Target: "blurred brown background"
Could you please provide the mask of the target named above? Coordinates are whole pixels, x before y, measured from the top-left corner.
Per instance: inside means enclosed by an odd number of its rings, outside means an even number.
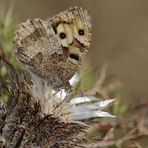
[[[14,18],[16,22],[20,22],[24,21],[28,18],[37,18],[39,17],[44,19],[54,15],[61,11],[66,9],[72,6],[81,6],[89,11],[92,17],[93,30],[91,47],[91,51],[88,58],[91,64],[94,68],[94,70],[100,70],[103,64],[107,62],[109,66],[107,73],[109,75],[113,75],[121,80],[124,84],[124,90],[126,93],[134,98],[144,98],[148,97],[148,33],[148,1],[144,0],[121,0],[123,1],[115,0],[12,0],[14,1],[6,0],[0,0],[0,12],[4,7],[8,7],[10,3],[13,5],[14,11]]]

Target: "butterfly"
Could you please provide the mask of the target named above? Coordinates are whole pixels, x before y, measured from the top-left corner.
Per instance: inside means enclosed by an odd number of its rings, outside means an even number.
[[[24,64],[24,68],[38,76],[42,79],[48,82],[53,89],[56,90],[64,89],[67,90],[71,87],[69,81],[74,75],[82,64],[85,59],[89,49],[91,38],[91,29],[92,27],[91,22],[91,18],[88,12],[80,7],[72,7],[46,20],[39,19],[39,18],[32,20],[29,19],[25,22],[20,25],[16,31],[14,42],[14,50],[15,54],[19,60]]]

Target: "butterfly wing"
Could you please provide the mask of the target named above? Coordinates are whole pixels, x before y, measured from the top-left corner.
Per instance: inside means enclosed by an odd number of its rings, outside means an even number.
[[[84,60],[86,56],[90,44],[91,34],[91,28],[90,17],[86,10],[81,9],[83,8],[74,7],[62,12],[46,21],[40,19],[36,19],[32,21],[29,19],[24,23],[22,23],[16,32],[16,35],[14,41],[14,50],[16,55],[21,62],[25,63],[26,68],[42,78],[46,79],[54,89],[69,87],[69,81],[75,73],[78,68]]]
[[[53,28],[55,32],[57,38],[59,42],[63,49],[63,50],[66,54],[67,58],[67,62],[70,62],[78,67],[84,60],[88,51],[90,45],[91,37],[91,18],[87,11],[88,10],[84,10],[80,7],[81,8],[75,7],[74,7],[60,13],[57,15],[53,17],[48,20],[49,23]]]
[[[16,32],[16,35],[14,39],[14,47],[15,53],[19,60],[26,63],[27,64],[31,64],[31,60],[35,59],[39,54],[40,53],[45,60],[54,52],[58,51],[60,53],[58,54],[63,54],[61,47],[55,35],[53,28],[49,26],[47,27],[47,22],[40,19],[36,19],[32,21],[33,20],[28,19],[25,23],[22,23]]]

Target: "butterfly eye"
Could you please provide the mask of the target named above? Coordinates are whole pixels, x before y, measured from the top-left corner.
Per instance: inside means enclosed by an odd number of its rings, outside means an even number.
[[[60,38],[63,39],[67,38],[66,37],[66,34],[63,32],[60,33]]]
[[[84,30],[83,29],[79,29],[78,34],[79,32],[79,35],[83,36],[84,34]]]

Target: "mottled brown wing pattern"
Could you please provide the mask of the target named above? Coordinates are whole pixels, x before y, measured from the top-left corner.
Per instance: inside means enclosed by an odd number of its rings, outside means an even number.
[[[87,54],[90,45],[91,35],[91,26],[90,17],[87,11],[77,7],[73,7],[51,18],[46,21],[39,19],[32,20],[28,19],[24,24],[23,22],[17,30],[16,35],[14,41],[14,47],[15,53],[19,60],[24,64],[27,69],[31,71],[45,80],[50,84],[52,88],[56,90],[63,89],[68,89],[70,86],[69,81],[75,73],[84,60]]]

